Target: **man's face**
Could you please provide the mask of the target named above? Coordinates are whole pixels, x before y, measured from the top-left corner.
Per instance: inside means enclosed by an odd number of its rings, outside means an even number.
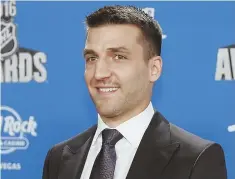
[[[148,64],[144,58],[144,52],[143,45],[140,41],[141,32],[137,27],[130,25],[106,25],[88,29],[86,44],[85,43],[84,56],[86,61],[85,72],[85,80],[92,99],[96,106],[97,110],[100,115],[108,118],[115,117],[118,115],[124,114],[136,108],[141,105],[149,99],[151,94],[151,84],[149,80],[150,73]]]

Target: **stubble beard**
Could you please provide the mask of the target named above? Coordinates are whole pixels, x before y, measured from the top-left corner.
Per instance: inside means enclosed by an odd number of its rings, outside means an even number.
[[[124,107],[121,101],[113,101],[113,99],[98,99],[100,98],[96,96],[93,96],[92,99],[93,103],[94,102],[97,112],[102,116],[106,118],[114,118],[121,114],[122,112],[122,108]]]
[[[96,107],[97,112],[102,116],[106,118],[118,118],[118,116],[122,116],[129,111],[131,111],[138,106],[139,103],[141,103],[141,100],[135,99],[135,95],[129,93],[124,96],[126,97],[120,97],[116,99],[118,100],[113,101],[113,99],[99,99],[99,97],[97,96],[91,96],[92,99]]]

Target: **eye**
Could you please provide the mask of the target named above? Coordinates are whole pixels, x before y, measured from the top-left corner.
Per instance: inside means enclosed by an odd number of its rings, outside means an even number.
[[[98,59],[96,58],[98,57],[93,56],[88,57],[86,58],[86,62],[93,62]]]
[[[116,54],[114,56],[115,61],[116,60],[123,60],[127,59],[125,56]]]

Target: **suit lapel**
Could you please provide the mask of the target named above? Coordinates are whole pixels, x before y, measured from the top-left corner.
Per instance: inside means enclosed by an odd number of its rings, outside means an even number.
[[[96,130],[96,126],[90,129],[90,130],[86,135],[82,136],[81,136],[76,140],[72,141],[74,142],[65,146],[62,155],[62,160],[59,173],[58,179],[75,179],[80,178],[88,153],[90,147]]]
[[[174,153],[179,147],[179,143],[171,140],[170,135],[170,128],[169,123],[159,112],[155,112],[150,124],[145,133],[138,148],[129,171],[126,179],[160,179],[163,172],[170,160]],[[58,179],[76,179],[80,178],[82,173],[89,149],[91,145],[97,126],[93,126],[91,129],[81,136],[80,136],[75,140],[71,143],[65,146],[63,150],[61,166],[60,167]]]
[[[150,124],[145,133],[138,148],[134,158],[126,179],[142,179],[144,178],[149,179],[153,179],[160,178],[162,173],[169,162],[174,153],[179,146],[178,142],[171,141],[170,134],[170,130],[169,123],[159,112],[155,112]]]

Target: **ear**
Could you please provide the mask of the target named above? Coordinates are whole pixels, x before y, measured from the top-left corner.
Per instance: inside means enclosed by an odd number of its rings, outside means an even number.
[[[154,83],[154,82],[158,80],[161,74],[162,70],[162,58],[159,56],[156,56],[152,57],[149,61],[149,78],[150,82]]]

